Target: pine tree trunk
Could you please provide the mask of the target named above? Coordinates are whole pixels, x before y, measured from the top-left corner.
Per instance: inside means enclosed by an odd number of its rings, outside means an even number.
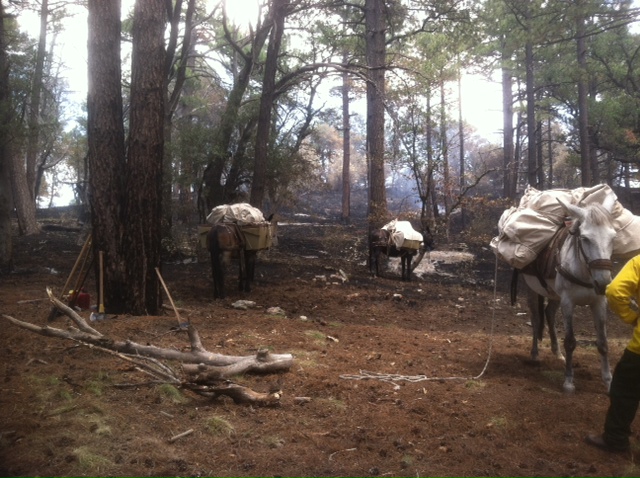
[[[13,266],[12,245],[12,233],[11,216],[13,203],[12,198],[11,168],[10,147],[10,132],[11,116],[9,82],[9,65],[7,57],[7,40],[4,21],[5,16],[3,0],[0,0],[0,274],[5,274],[11,272]]]
[[[384,150],[384,120],[386,47],[385,38],[386,25],[385,18],[385,6],[383,0],[365,0],[366,48],[367,75],[368,79],[366,87],[367,107],[367,155],[369,167],[369,226],[371,230],[382,226],[387,219],[388,214],[385,185]]]
[[[515,167],[514,146],[513,107],[512,78],[511,71],[507,64],[508,58],[503,50],[502,67],[502,95],[503,117],[503,166],[504,170],[503,177],[503,193],[505,198],[514,199],[516,195],[517,175],[517,171]]]
[[[271,4],[271,12],[273,23],[268,44],[264,70],[262,90],[256,136],[254,169],[251,189],[250,204],[262,210],[266,188],[268,155],[272,113],[275,97],[275,85],[279,54],[284,30],[287,0],[273,0]]]
[[[590,148],[589,127],[588,96],[587,81],[585,33],[584,16],[579,13],[576,22],[576,41],[578,69],[578,79],[577,83],[578,91],[578,119],[580,143],[580,160],[582,180],[582,186],[591,186],[594,182],[592,175]]]
[[[161,302],[160,287],[155,269],[160,267],[161,240],[162,196],[165,102],[164,33],[166,21],[165,0],[137,0],[134,11],[133,34],[130,129],[128,141],[128,165],[127,169],[124,210],[126,227],[124,232],[122,248],[127,270],[126,282],[130,287],[127,297],[127,310],[134,315],[156,315]]]
[[[350,223],[350,109],[349,105],[350,85],[350,79],[348,73],[344,72],[342,76],[342,106],[343,128],[343,151],[342,174],[342,221],[345,225]],[[343,60],[345,64],[347,59],[345,53]]]
[[[38,45],[36,55],[36,61],[33,79],[31,86],[28,122],[28,130],[26,160],[26,178],[28,187],[33,201],[35,201],[39,193],[36,189],[36,161],[39,148],[40,126],[39,122],[40,114],[40,103],[43,79],[44,62],[46,50],[46,41],[48,10],[48,0],[42,0],[40,11],[40,29]]]
[[[127,171],[127,165],[125,155],[121,77],[120,38],[120,0],[88,0],[88,71],[89,75],[87,109],[89,185],[94,255],[103,250],[105,258],[104,284],[105,304],[109,304],[109,312],[119,313],[126,311],[124,299],[129,290],[121,247],[121,239],[127,226],[122,209]]]

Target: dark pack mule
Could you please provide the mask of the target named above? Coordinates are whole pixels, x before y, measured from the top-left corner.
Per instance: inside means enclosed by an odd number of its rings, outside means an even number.
[[[375,230],[370,234],[369,241],[369,265],[371,273],[380,278],[380,266],[381,256],[392,257],[401,259],[401,276],[402,280],[411,281],[411,272],[420,262],[425,253],[434,249],[434,241],[428,225],[422,232],[423,241],[418,249],[402,248],[396,247],[391,238],[391,233],[385,229],[379,229]],[[412,267],[412,262],[415,256],[420,257]]]
[[[212,273],[214,288],[214,298],[224,299],[226,296],[224,283],[225,277],[225,265],[230,263],[232,258],[237,258],[239,265],[239,277],[238,288],[240,292],[250,292],[255,275],[255,267],[258,249],[248,248],[247,239],[240,226],[234,223],[218,223],[213,225],[207,235],[207,248],[210,252]],[[271,225],[270,230],[271,237],[275,237],[276,223],[272,213],[267,220]]]

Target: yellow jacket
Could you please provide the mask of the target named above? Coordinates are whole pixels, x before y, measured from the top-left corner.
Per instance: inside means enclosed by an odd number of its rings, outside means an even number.
[[[639,315],[637,304],[640,304],[640,255],[637,255],[628,261],[608,286],[606,290],[606,295],[609,306],[613,312],[619,316],[624,322],[634,325],[633,336],[626,349],[640,355],[640,327],[638,319]]]

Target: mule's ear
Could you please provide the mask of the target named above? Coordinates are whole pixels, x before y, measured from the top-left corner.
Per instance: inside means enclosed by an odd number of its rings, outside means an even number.
[[[611,194],[612,195],[607,195],[603,201],[602,206],[611,214],[614,210],[617,199],[615,195]]]
[[[558,198],[556,198],[557,200],[562,206],[568,215],[580,221],[584,220],[584,213],[583,209],[579,207],[565,202]]]
[[[268,222],[271,222],[274,216],[274,213],[273,213],[269,215],[267,219]]]

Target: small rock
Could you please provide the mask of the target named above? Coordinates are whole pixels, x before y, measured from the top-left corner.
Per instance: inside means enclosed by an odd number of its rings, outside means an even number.
[[[255,306],[257,304],[253,301],[245,300],[238,300],[231,305],[233,308],[243,310],[247,310],[247,309]]]
[[[285,311],[282,308],[278,307],[271,307],[266,310],[266,311],[267,314],[272,315],[279,315],[284,316],[286,315]]]

